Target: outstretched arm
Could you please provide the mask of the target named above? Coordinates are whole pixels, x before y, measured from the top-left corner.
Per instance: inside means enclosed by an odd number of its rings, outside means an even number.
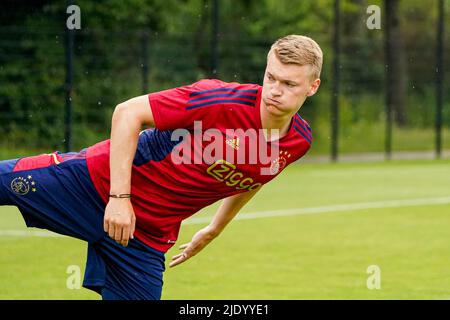
[[[197,232],[189,243],[184,244],[179,247],[183,252],[172,257],[172,261],[169,265],[169,267],[173,267],[185,261],[199,252],[208,244],[221,233],[225,227],[236,215],[245,204],[258,192],[260,188],[257,189],[234,195],[224,199],[221,204],[209,225]]]

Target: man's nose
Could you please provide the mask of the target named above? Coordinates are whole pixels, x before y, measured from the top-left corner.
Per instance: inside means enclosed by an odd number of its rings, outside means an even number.
[[[277,82],[273,84],[270,89],[270,92],[272,96],[280,96],[281,94],[282,93],[278,82]]]

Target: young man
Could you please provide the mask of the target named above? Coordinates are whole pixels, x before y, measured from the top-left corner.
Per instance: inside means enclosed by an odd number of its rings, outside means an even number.
[[[102,142],[76,153],[54,153],[0,162],[0,204],[17,206],[29,227],[39,227],[88,241],[88,255],[83,285],[101,294],[104,299],[160,299],[165,261],[164,253],[176,242],[181,222],[202,208],[222,199],[222,203],[210,224],[197,232],[189,243],[180,246],[182,252],[174,256],[169,266],[173,267],[194,256],[219,235],[227,224],[263,185],[275,177],[289,164],[303,156],[310,147],[312,139],[310,127],[297,113],[307,97],[314,95],[320,84],[319,78],[322,65],[322,51],[315,41],[305,36],[291,35],[275,41],[268,54],[263,86],[252,84],[227,83],[217,80],[202,80],[190,85],[137,97],[120,104],[115,108],[112,119],[111,139]],[[154,128],[141,131],[143,124]]]

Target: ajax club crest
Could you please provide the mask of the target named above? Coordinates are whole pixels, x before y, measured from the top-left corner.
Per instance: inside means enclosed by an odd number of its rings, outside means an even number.
[[[36,192],[35,181],[33,181],[33,179],[31,175],[30,175],[25,178],[23,177],[18,177],[11,181],[11,188],[13,192],[19,195],[25,195],[29,193],[30,191],[35,192]]]
[[[286,151],[280,151],[280,153],[278,157],[274,160],[272,161],[270,169],[270,173],[273,175],[274,175],[278,173],[282,170],[283,170],[287,163],[287,159],[290,158],[291,154],[290,154]]]

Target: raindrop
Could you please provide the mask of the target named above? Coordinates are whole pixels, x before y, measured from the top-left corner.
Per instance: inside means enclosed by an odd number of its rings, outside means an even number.
[[[97,101],[99,102],[96,104],[101,105],[102,104],[101,101]]]
[[[141,68],[145,67],[144,66],[141,62]]]

